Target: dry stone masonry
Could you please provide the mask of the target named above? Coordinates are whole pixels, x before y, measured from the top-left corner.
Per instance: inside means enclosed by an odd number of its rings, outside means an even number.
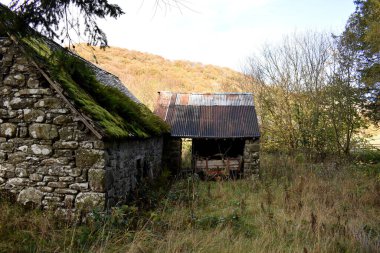
[[[243,155],[244,163],[244,174],[247,175],[257,174],[259,173],[260,163],[260,158],[259,154],[260,148],[260,140],[258,139],[250,139],[245,141],[244,152],[244,157]]]
[[[124,200],[126,196],[138,183],[140,170],[147,172],[151,176],[157,174],[161,165],[162,151],[162,139],[158,137],[153,139],[127,140],[121,142],[111,141],[107,142],[99,139],[83,124],[80,117],[72,111],[68,105],[43,77],[38,69],[32,64],[15,43],[8,38],[0,38],[0,179],[0,190],[7,191],[17,195],[17,200],[24,204],[31,203],[44,209],[52,209],[65,212],[69,210],[90,210],[97,207],[101,209]]]

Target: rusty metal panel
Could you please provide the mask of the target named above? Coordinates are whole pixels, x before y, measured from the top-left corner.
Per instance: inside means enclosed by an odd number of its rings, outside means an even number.
[[[164,92],[159,92],[159,95],[154,109],[154,113],[162,119],[165,120],[167,115],[168,108],[170,104],[171,98],[173,94],[172,93]]]
[[[155,113],[166,121],[171,127],[171,135],[177,137],[204,138],[244,138],[259,137],[260,135],[256,112],[253,99],[253,95],[249,93],[227,93],[205,94],[191,94],[179,93],[161,92],[156,107]]]

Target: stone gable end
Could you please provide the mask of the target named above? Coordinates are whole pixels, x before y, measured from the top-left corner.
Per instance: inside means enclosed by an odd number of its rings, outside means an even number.
[[[98,180],[105,171],[104,143],[92,134],[69,108],[29,60],[23,55],[21,50],[9,38],[0,38],[0,63],[1,67],[0,82],[0,190],[5,190],[16,194],[18,201],[24,204],[31,203],[44,209],[58,209],[67,210],[86,205],[104,207],[105,201],[105,188],[100,186]],[[97,173],[95,178],[93,170]]]
[[[50,85],[37,68],[25,56],[17,45],[8,38],[0,38],[0,63],[1,67],[0,80],[0,191],[6,191],[16,194],[18,201],[23,204],[32,204],[43,209],[53,209],[65,214],[69,211],[90,211],[96,208],[102,210],[127,201],[127,196],[146,179],[152,179],[160,174],[163,148],[163,137],[141,138],[103,141],[90,131],[82,121],[77,112],[73,112],[65,101]]]

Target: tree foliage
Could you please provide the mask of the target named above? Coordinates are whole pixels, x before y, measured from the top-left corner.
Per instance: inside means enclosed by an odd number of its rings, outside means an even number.
[[[107,36],[97,24],[97,19],[109,17],[116,18],[124,13],[118,5],[110,4],[108,0],[98,0],[94,1],[90,0],[34,0],[28,1],[12,0],[9,6],[12,11],[16,13],[22,23],[29,25],[48,37],[54,39],[58,39],[62,41],[67,40],[71,41],[70,32],[75,31],[79,35],[83,34],[87,38],[87,42],[92,45],[107,46]]]
[[[103,48],[108,45],[107,37],[103,30],[98,25],[97,20],[107,18],[117,18],[125,13],[120,6],[110,3],[110,0],[12,0],[8,7],[18,15],[18,21],[13,23],[13,28],[19,33],[23,32],[28,25],[49,38],[57,40],[71,44],[73,35],[86,38],[88,45],[99,46]],[[169,8],[175,8],[188,7],[180,0],[154,0],[156,9]],[[0,13],[0,22],[6,22],[7,18],[5,13]],[[9,25],[7,28],[10,29]]]
[[[342,35],[346,41],[350,41],[345,45],[355,51],[357,59],[356,58],[357,69],[360,74],[361,82],[367,94],[363,98],[363,104],[367,115],[376,122],[380,121],[380,0],[355,0],[356,10],[350,17],[347,23],[346,28]]]
[[[286,37],[280,45],[266,45],[260,55],[256,55],[250,58],[246,74],[260,86],[256,94],[262,129],[264,148],[289,152],[300,151],[306,152],[319,158],[323,158],[330,154],[344,154],[348,155],[352,146],[355,134],[364,124],[358,108],[361,91],[358,87],[358,81],[352,58],[355,52],[347,50],[341,37],[333,38],[327,34],[310,32],[303,34],[296,34]]]

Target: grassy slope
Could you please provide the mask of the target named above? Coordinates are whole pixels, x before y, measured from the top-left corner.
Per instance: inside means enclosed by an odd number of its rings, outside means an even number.
[[[241,73],[225,68],[186,61],[171,61],[155,55],[113,47],[109,48],[104,51],[97,48],[93,51],[87,46],[81,44],[76,46],[75,51],[80,55],[91,62],[95,63],[94,54],[100,67],[118,76],[131,92],[152,109],[157,98],[157,92],[163,90],[190,92],[239,92],[244,84],[243,77]]]
[[[204,182],[193,180],[181,180],[176,182],[164,198],[159,198],[156,190],[148,197],[152,200],[156,199],[156,208],[146,211],[128,207],[115,210],[107,222],[102,222],[98,216],[87,226],[72,226],[57,223],[51,215],[44,215],[37,211],[25,211],[18,207],[3,201],[0,205],[0,252],[18,251],[79,252],[377,252],[380,246],[380,164],[358,165],[347,164],[338,166],[334,163],[322,164],[309,164],[300,162],[300,158],[273,157],[266,155],[262,160],[262,171],[265,172],[260,179],[249,179],[227,182]]]

